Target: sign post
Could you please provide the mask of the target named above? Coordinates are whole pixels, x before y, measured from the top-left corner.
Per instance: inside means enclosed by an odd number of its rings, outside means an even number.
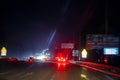
[[[82,54],[82,58],[87,58],[87,51],[84,49],[83,48]]]

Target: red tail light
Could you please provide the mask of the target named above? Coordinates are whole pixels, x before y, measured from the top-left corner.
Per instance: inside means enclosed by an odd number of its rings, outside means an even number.
[[[58,57],[58,62],[65,62],[67,60],[65,58],[61,57],[59,59]]]
[[[64,62],[67,60],[63,59]]]
[[[61,59],[58,59],[58,61],[61,61]]]
[[[67,64],[63,63],[64,66]]]
[[[32,62],[33,63],[34,62],[34,58],[31,57],[27,59],[27,62]]]
[[[63,57],[60,58],[63,59]]]
[[[108,63],[108,59],[106,58],[104,58],[104,62],[107,63]]]

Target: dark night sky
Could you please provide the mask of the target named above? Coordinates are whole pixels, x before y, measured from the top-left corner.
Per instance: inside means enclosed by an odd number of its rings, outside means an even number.
[[[86,34],[93,34],[97,33],[98,34],[105,33],[105,0],[38,0],[40,1],[31,0],[27,1],[27,0],[20,1],[16,0],[14,1],[10,0],[8,1],[0,2],[0,46],[7,46],[9,51],[9,52],[18,53],[37,52],[42,49],[46,48],[48,38],[50,34],[51,33],[56,30],[56,33],[53,41],[51,45],[53,44],[56,45],[61,42],[64,41],[71,40],[75,40],[79,38],[79,37],[83,38]],[[120,16],[118,15],[120,14],[119,7],[119,2],[115,0],[108,0],[107,5],[108,3],[108,9],[107,7],[108,13],[108,33],[111,34],[119,35],[119,31],[118,27],[120,26],[119,21]]]

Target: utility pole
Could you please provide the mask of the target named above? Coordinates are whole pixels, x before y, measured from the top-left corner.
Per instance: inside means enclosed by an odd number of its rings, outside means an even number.
[[[108,0],[105,0],[105,40],[104,44],[105,42],[104,47],[105,48],[106,47],[105,43],[106,45],[107,40],[108,30]],[[103,61],[104,61],[105,64],[107,59],[108,60],[108,56],[106,54]],[[107,61],[107,62],[108,62],[109,61]]]
[[[108,33],[108,1],[106,0],[105,3],[105,35],[109,34]]]

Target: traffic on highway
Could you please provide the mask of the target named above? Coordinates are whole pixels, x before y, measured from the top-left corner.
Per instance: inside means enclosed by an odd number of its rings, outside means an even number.
[[[119,0],[6,0],[1,0],[0,3],[0,80],[120,80],[120,33],[119,29],[120,25],[120,6]]]
[[[117,76],[106,73],[105,72],[107,70],[103,70],[104,72],[102,72],[98,71],[103,69],[101,69],[97,65],[97,67],[89,64],[89,65],[84,63],[84,65],[82,62],[76,63],[73,61],[67,61],[63,58],[59,57],[57,61],[46,61],[38,62],[37,60],[37,62],[32,59],[34,58],[29,58],[29,60],[25,61],[19,61],[13,60],[15,61],[11,60],[5,61],[4,60],[0,61],[0,80],[118,80],[120,79],[119,73],[115,73],[118,74]],[[96,70],[96,69],[98,69],[100,70]],[[101,68],[103,68],[102,66]],[[94,67],[95,69],[94,71]]]

